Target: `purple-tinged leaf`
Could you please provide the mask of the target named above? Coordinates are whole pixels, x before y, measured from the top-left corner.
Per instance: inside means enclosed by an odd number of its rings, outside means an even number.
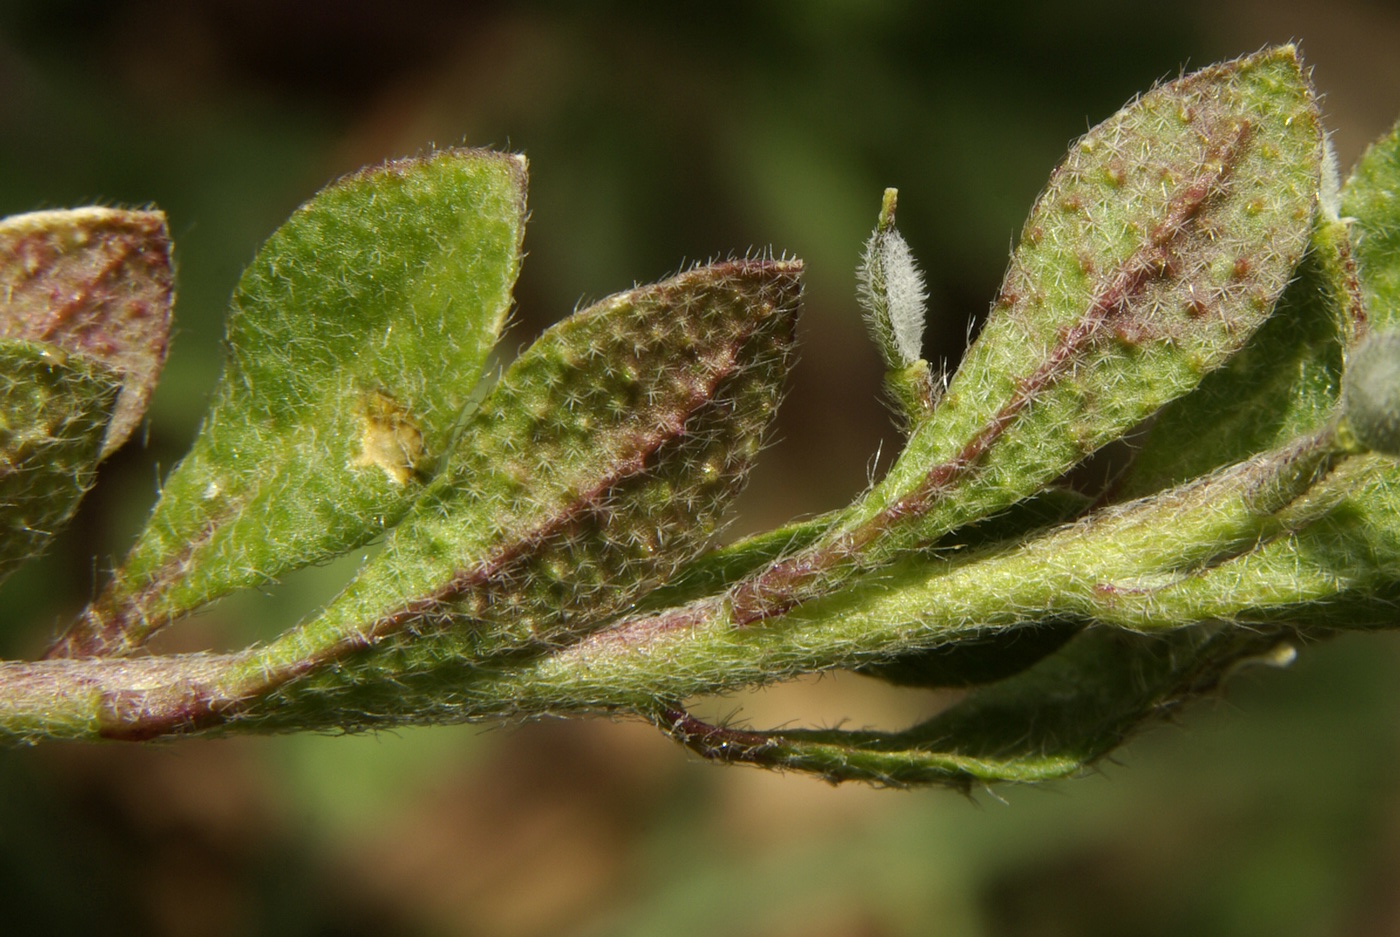
[[[70,210],[36,212],[0,219],[0,337],[53,344],[71,353],[93,358],[121,378],[123,387],[102,445],[103,458],[122,444],[142,418],[166,357],[174,289],[170,241],[164,213],[92,207]]]

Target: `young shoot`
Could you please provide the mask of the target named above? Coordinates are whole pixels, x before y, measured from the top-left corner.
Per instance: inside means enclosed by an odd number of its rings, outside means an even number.
[[[937,395],[928,364],[921,356],[928,293],[924,277],[915,260],[911,249],[894,224],[898,193],[896,188],[886,188],[877,224],[867,241],[857,273],[857,295],[873,339],[886,365],[886,387],[901,415],[910,427],[916,425],[931,411]]]

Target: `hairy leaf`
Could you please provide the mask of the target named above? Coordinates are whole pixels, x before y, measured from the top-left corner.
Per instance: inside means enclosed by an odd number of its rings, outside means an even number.
[[[1321,259],[1313,252],[1301,264],[1298,275],[1278,303],[1276,312],[1228,364],[1205,378],[1195,392],[1168,405],[1156,419],[1118,493],[1121,498],[1137,497],[1186,481],[1318,429],[1330,418],[1339,392],[1345,343],[1350,338],[1351,326],[1336,314],[1325,287]]]
[[[1342,190],[1340,207],[1342,216],[1350,219],[1359,277],[1370,317],[1377,327],[1400,325],[1400,123],[1391,132],[1370,146],[1357,164]]]
[[[42,552],[53,534],[69,520],[82,496],[91,486],[103,439],[117,405],[120,384],[116,375],[88,357],[64,352],[54,346],[19,340],[0,339],[0,579],[25,560]]]
[[[1089,132],[1074,145],[1029,216],[989,319],[932,417],[915,432],[899,461],[843,527],[853,529],[885,515],[918,518],[910,523],[924,540],[1027,496],[1164,404],[1194,388],[1203,375],[1225,362],[1267,317],[1304,250],[1312,223],[1322,148],[1315,98],[1291,46],[1207,68],[1156,88]]]
[[[452,719],[459,673],[504,656],[538,652],[591,631],[667,579],[700,551],[743,483],[774,413],[792,356],[802,266],[796,261],[742,261],[714,264],[604,300],[549,330],[513,364],[470,422],[457,451],[386,543],[385,549],[319,617],[257,654],[247,671],[254,683],[273,685],[309,669],[322,676],[287,687],[284,718],[320,719],[328,705],[336,723]]]
[[[896,733],[798,730],[755,732],[701,724],[677,710],[662,714],[657,720],[670,735],[708,758],[813,773],[833,782],[856,780],[890,786],[943,783],[962,787],[992,781],[1039,782],[1078,774],[1125,741],[1146,720],[1163,716],[1186,699],[1213,689],[1230,670],[1249,657],[1267,660],[1280,639],[1271,634],[1201,626],[1153,636],[1130,635],[1110,629],[1093,629],[1076,636],[1065,649],[1013,678],[980,689],[945,712],[906,731]]]
[[[856,669],[916,652],[1036,623],[1069,620],[1158,633],[1216,617],[1235,617],[1240,609],[1325,600],[1347,584],[1334,578],[1331,593],[1320,575],[1290,593],[1274,592],[1274,583],[1224,575],[1209,582],[1210,591],[1164,602],[1169,590],[1248,555],[1262,543],[1287,544],[1368,485],[1367,456],[1347,456],[1324,431],[1223,471],[1130,505],[1107,509],[1024,542],[958,552],[941,558],[916,554],[752,627],[736,628],[722,616],[685,617],[673,609],[630,616],[524,667],[481,669],[457,686],[474,708],[503,713],[654,711],[658,700],[675,704],[691,697],[832,668]]]
[[[372,539],[397,522],[440,459],[506,317],[519,264],[524,215],[524,161],[520,157],[470,150],[447,150],[347,175],[297,210],[260,250],[235,292],[228,328],[229,358],[212,408],[190,454],[171,473],[147,528],[111,584],[52,653],[64,655],[128,652],[162,624],[224,593],[330,557]]]
[[[1145,94],[1081,139],[1055,173],[1028,220],[989,320],[933,413],[915,428],[889,475],[812,545],[733,588],[723,612],[736,625],[752,625],[804,602],[853,569],[878,565],[1032,494],[1167,402],[1192,390],[1204,375],[1224,363],[1267,317],[1306,247],[1316,204],[1323,143],[1314,98],[1293,47],[1283,47],[1193,73]],[[713,602],[705,614],[721,613]]]
[[[104,458],[122,444],[142,418],[160,372],[168,346],[173,287],[171,247],[165,216],[160,212],[88,207],[74,210],[37,212],[0,219],[0,337],[49,343],[96,360],[120,377],[123,385],[115,413],[107,427],[101,453]]]

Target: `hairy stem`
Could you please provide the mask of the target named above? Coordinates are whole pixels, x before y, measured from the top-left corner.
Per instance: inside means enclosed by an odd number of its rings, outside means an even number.
[[[723,692],[810,671],[865,664],[998,628],[1067,615],[1137,630],[1171,628],[1209,617],[1232,617],[1243,607],[1317,601],[1327,594],[1270,592],[1264,600],[1235,588],[1194,589],[1176,604],[1153,599],[1153,585],[1176,583],[1282,538],[1311,523],[1367,478],[1367,472],[1340,471],[1352,458],[1338,448],[1331,428],[1202,480],[1052,532],[1025,545],[946,559],[917,556],[874,581],[864,580],[755,628],[735,629],[725,600],[710,597],[664,613],[628,619],[542,658],[488,665],[469,660],[427,676],[402,672],[392,681],[365,680],[373,691],[388,682],[399,699],[425,695],[419,710],[431,719],[461,720],[604,711],[654,712],[658,701],[678,701],[699,693]],[[335,685],[323,659],[289,660],[272,647],[230,655],[191,655],[128,660],[99,659],[0,664],[0,732],[16,741],[46,736],[138,739],[222,728],[251,729],[315,725],[317,699],[326,699],[326,727],[343,724],[344,713],[373,708],[350,688]]]

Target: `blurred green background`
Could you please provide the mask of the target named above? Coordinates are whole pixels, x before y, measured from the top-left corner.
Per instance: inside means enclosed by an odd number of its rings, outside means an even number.
[[[880,368],[853,307],[853,269],[886,184],[901,188],[899,223],[928,271],[932,298],[926,355],[957,360],[970,324],[987,309],[1021,219],[1069,141],[1156,80],[1274,42],[1301,40],[1345,166],[1400,113],[1400,11],[1364,0],[1149,4],[812,2],[520,4],[126,0],[6,0],[0,4],[0,214],[93,202],[158,205],[169,213],[179,258],[178,336],[145,435],[108,463],[73,532],[0,592],[5,653],[30,656],[94,591],[149,509],[160,477],[191,439],[219,367],[222,312],[243,262],[295,205],[340,172],[437,143],[510,147],[530,156],[532,215],[511,350],[578,304],[695,261],[770,246],[808,261],[803,353],[777,430],[730,531],[748,531],[848,502],[897,447],[879,398]],[[302,737],[185,742],[151,747],[53,745],[0,753],[0,921],[9,934],[838,935],[1400,935],[1400,641],[1369,635],[1307,648],[1290,672],[1241,675],[1228,695],[1136,740],[1093,776],[1043,789],[1003,788],[967,799],[946,791],[885,792],[702,764],[642,725],[550,722],[495,731],[456,726],[352,738]],[[939,699],[844,676],[709,704],[755,722],[897,726],[929,711]],[[219,606],[165,639],[163,649],[235,646],[274,632],[325,598],[359,561],[357,556]]]

